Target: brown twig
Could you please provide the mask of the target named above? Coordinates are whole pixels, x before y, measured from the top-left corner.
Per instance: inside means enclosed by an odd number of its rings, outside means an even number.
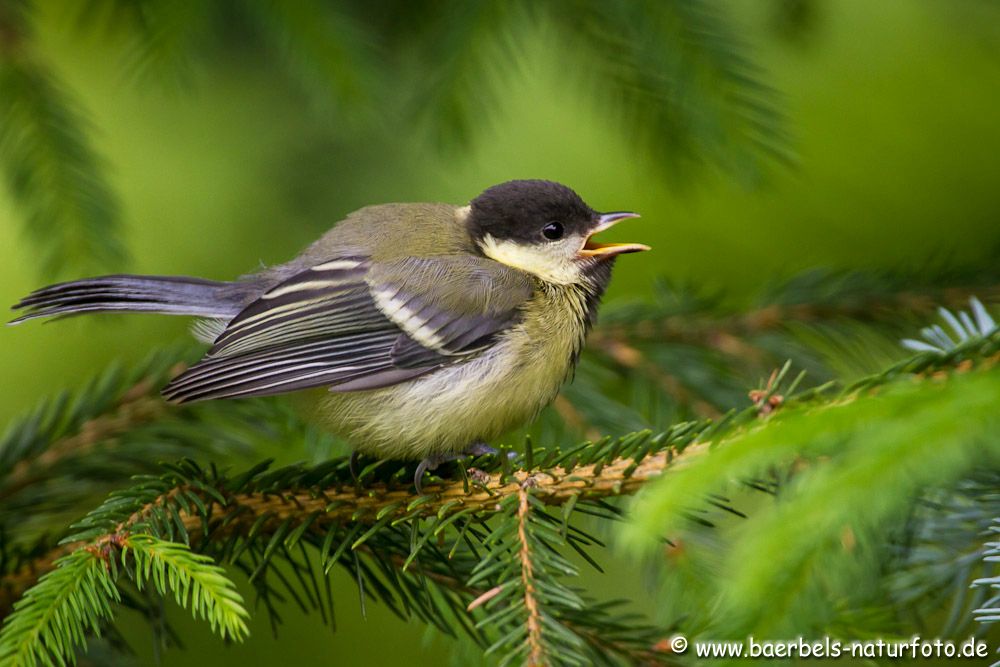
[[[608,637],[599,632],[594,632],[591,628],[582,627],[572,622],[562,621],[589,644],[603,653],[616,653],[630,657],[630,664],[641,665],[685,664],[677,661],[668,661],[669,648],[665,649],[661,647],[662,641],[645,649],[637,648]]]
[[[645,376],[656,383],[664,391],[680,404],[690,406],[695,415],[701,418],[716,419],[721,416],[721,411],[715,406],[698,396],[681,381],[676,375],[666,372],[660,365],[653,362],[640,350],[621,340],[610,339],[599,343],[601,352],[623,367]]]
[[[530,511],[529,489],[533,484],[533,477],[527,477],[518,489],[518,508],[517,512],[519,549],[518,556],[521,566],[521,578],[524,591],[523,596],[524,603],[527,614],[527,642],[529,651],[526,663],[532,667],[544,665],[544,653],[541,635],[541,615],[535,592],[534,575],[531,550],[527,534],[527,527]]]
[[[3,2],[0,5],[0,57],[11,60],[16,59],[22,51],[22,46],[25,40],[26,27],[24,23],[24,18],[15,3]]]
[[[562,394],[559,394],[552,404],[554,409],[567,426],[581,433],[587,438],[593,441],[600,439],[601,435],[599,430],[590,425],[586,419],[569,398]]]

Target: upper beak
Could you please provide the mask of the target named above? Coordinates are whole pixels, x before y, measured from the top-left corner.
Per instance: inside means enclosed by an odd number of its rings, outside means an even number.
[[[600,214],[597,223],[588,236],[579,254],[586,257],[609,257],[621,254],[638,252],[650,250],[649,246],[636,243],[600,243],[592,240],[592,236],[611,227],[623,219],[640,217],[638,213],[623,211]]]

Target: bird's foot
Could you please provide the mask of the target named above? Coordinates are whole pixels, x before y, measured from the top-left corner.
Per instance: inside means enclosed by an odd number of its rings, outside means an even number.
[[[473,444],[463,452],[460,456],[474,456],[493,455],[495,456],[500,454],[499,450],[485,443],[479,442]],[[518,455],[518,453],[514,451],[508,451],[506,454],[507,458],[511,460],[515,459]]]
[[[414,484],[417,494],[423,495],[422,478],[426,472],[435,470],[439,466],[444,463],[459,457],[460,455],[454,454],[452,455],[432,455],[421,460],[416,469],[414,476]]]
[[[414,486],[418,494],[423,494],[422,480],[425,473],[434,470],[441,465],[468,456],[498,455],[500,451],[483,442],[476,442],[471,445],[461,452],[452,454],[439,454],[426,457],[418,464],[414,476]],[[516,452],[509,452],[508,457],[512,458],[516,456]]]

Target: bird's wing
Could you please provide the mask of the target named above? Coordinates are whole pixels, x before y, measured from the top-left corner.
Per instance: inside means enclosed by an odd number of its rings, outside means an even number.
[[[377,263],[361,257],[342,257],[317,264],[272,287],[230,321],[204,359],[174,379],[162,392],[169,399],[180,402],[216,398],[273,394],[326,385],[336,392],[378,388],[402,382],[482,350],[498,333],[519,321],[521,305],[532,295],[530,278],[487,259],[445,256]]]
[[[521,307],[533,292],[533,283],[527,275],[491,260],[464,256],[445,256],[430,258],[409,258],[374,266],[369,277],[372,296],[379,310],[392,320],[404,333],[394,343],[391,354],[394,366],[401,368],[418,368],[441,359],[471,354],[488,346],[497,334],[518,322],[521,315]]]

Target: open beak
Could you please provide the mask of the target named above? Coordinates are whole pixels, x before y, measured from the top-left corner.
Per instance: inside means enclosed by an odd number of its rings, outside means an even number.
[[[593,240],[594,235],[611,227],[621,220],[629,218],[638,218],[639,214],[632,212],[611,212],[602,214],[598,217],[597,224],[590,233],[579,253],[582,257],[611,257],[621,254],[638,252],[650,250],[649,246],[636,243],[600,243]]]

